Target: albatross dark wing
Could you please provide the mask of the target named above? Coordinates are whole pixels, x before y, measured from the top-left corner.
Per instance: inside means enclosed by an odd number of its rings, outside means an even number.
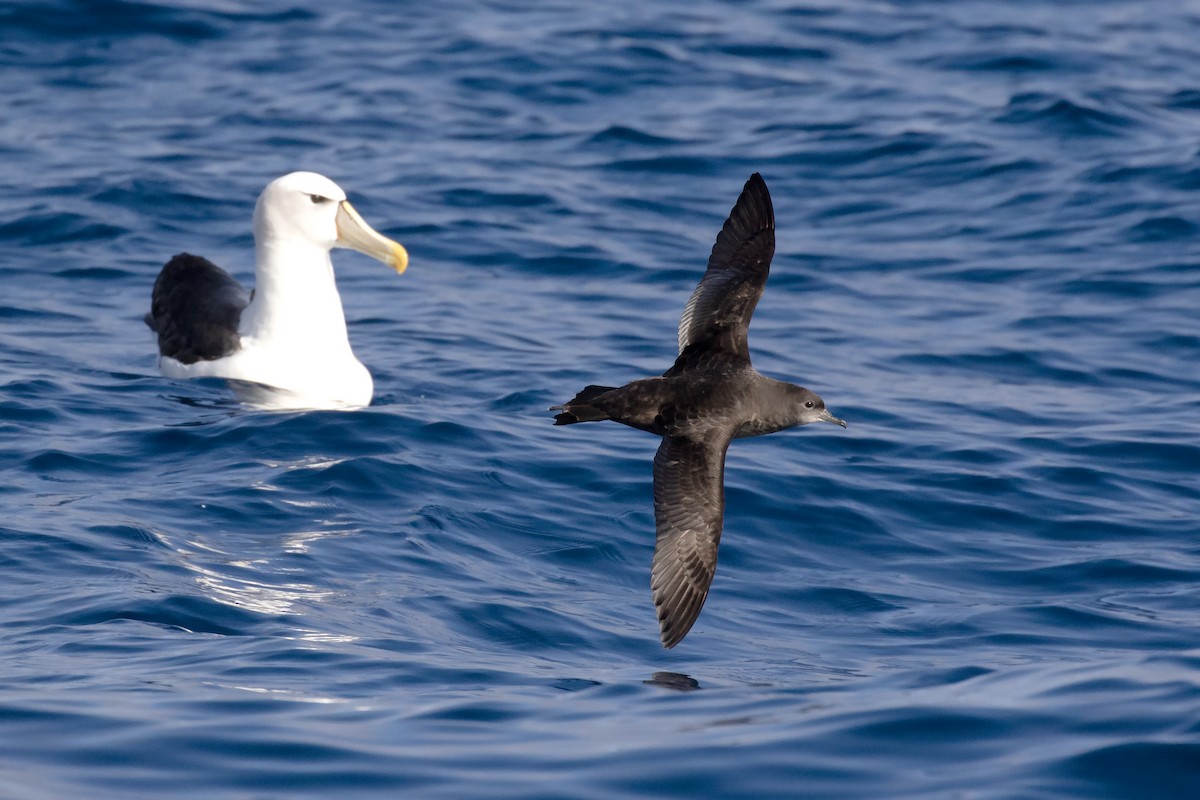
[[[772,202],[765,181],[755,172],[747,182],[716,240],[709,258],[706,272],[686,305],[678,329],[679,353],[683,353],[690,345],[706,342],[739,358],[749,359],[747,332],[751,317],[764,288],[775,247],[775,226]]]
[[[225,271],[206,259],[185,253],[174,256],[162,269],[153,287],[151,312],[144,317],[147,325],[158,334],[159,354],[186,364],[221,358],[237,350],[239,346],[238,326],[241,314],[250,300],[243,287]]]
[[[654,500],[657,534],[652,570],[651,585],[663,645],[670,649],[683,639],[699,615],[715,573],[719,540],[722,531],[724,504],[723,475],[725,456],[731,437],[715,435],[705,442],[681,437],[664,437],[654,459]]]

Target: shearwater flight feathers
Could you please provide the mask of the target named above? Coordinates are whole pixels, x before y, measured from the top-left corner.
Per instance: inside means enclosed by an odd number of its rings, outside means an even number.
[[[654,459],[654,503],[656,522],[656,544],[651,573],[652,595],[660,625],[662,642],[668,649],[678,643],[693,625],[701,610],[714,576],[724,511],[723,475],[725,454],[732,436],[720,435],[703,441],[671,436],[664,437]]]
[[[751,317],[764,289],[775,247],[775,223],[772,203],[765,182],[756,172],[746,184],[742,194],[717,237],[709,257],[707,270],[685,306],[678,329],[679,352],[704,335],[719,335],[723,345],[731,354],[749,358],[747,331]]]
[[[846,425],[827,410],[822,399],[811,390],[765,377],[752,368],[746,336],[751,317],[764,288],[774,250],[774,214],[766,184],[757,172],[749,179],[716,240],[706,272],[688,302],[678,328],[679,353],[673,366],[660,377],[637,380],[620,387],[588,385],[570,401],[556,408],[555,425],[611,420],[663,437],[653,467],[656,542],[651,571],[651,588],[664,647],[675,647],[692,628],[706,600],[715,572],[724,514],[723,473],[727,449],[732,439],[765,434],[817,421]]]

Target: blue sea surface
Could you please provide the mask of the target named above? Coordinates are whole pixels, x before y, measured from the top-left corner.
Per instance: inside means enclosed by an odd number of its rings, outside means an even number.
[[[581,798],[1197,798],[1200,781],[1200,6],[1177,2],[632,2],[204,0],[53,0],[0,3],[0,582],[0,798]],[[660,373],[674,360],[676,322],[744,180],[758,170],[772,189],[779,249],[750,333],[757,368],[816,390],[850,427],[810,426],[732,445],[720,566],[700,621],[678,648],[662,649],[650,596],[652,436],[610,423],[556,429],[547,410],[589,383],[613,384]],[[268,180],[301,168],[336,179],[370,224],[408,246],[413,262],[403,276],[348,250],[333,253],[353,346],[375,377],[375,403],[353,412],[268,412],[241,405],[222,382],[163,379],[143,317],[157,270],[175,252],[200,253],[253,282],[252,203]]]

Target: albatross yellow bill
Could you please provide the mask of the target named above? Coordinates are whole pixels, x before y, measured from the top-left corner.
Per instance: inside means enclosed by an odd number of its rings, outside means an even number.
[[[408,253],[402,245],[382,235],[369,226],[348,201],[343,200],[339,205],[336,218],[337,234],[337,245],[355,250],[372,257],[392,267],[398,274],[402,274],[408,266]]]

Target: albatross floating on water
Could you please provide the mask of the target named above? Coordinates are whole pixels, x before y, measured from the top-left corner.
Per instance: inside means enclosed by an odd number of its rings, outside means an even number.
[[[723,469],[731,439],[761,435],[817,421],[847,426],[828,411],[822,399],[810,390],[763,376],[751,366],[747,337],[750,320],[764,287],[775,246],[773,208],[765,182],[757,172],[749,179],[716,240],[705,273],[686,306],[678,328],[679,357],[662,377],[634,381],[620,388],[590,385],[557,409],[556,426],[609,419],[663,437],[654,460],[654,503],[657,532],[651,582],[663,646],[671,649],[685,637],[701,611],[715,572],[724,511]]]
[[[351,350],[330,256],[332,247],[347,247],[378,259],[403,274],[409,259],[404,247],[374,231],[350,205],[343,190],[326,177],[310,172],[294,172],[270,182],[259,197],[254,212],[256,287],[249,295],[233,277],[207,259],[185,253],[173,257],[163,268],[153,287],[151,310],[144,321],[157,333],[160,371],[169,378],[220,377],[270,388],[256,391],[242,383],[243,394],[273,408],[340,408],[368,406],[373,394],[373,379]]]

